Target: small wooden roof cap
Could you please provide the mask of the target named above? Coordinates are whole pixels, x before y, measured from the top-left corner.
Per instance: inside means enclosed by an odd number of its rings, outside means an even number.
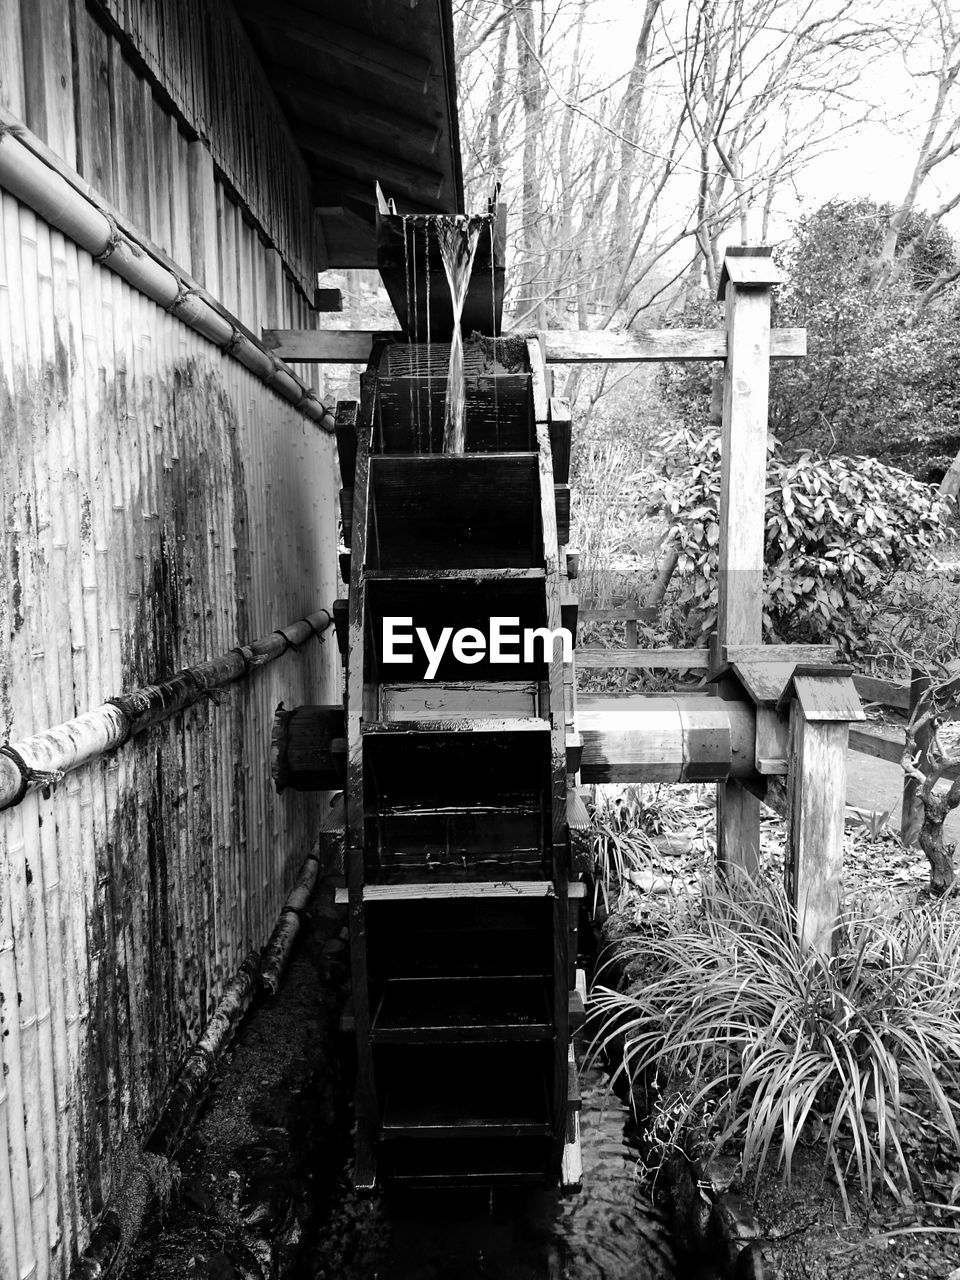
[[[755,705],[760,707],[776,705],[785,691],[794,672],[796,663],[792,661],[736,661],[724,664],[706,683],[714,683],[735,676]]]
[[[853,668],[848,666],[810,665],[798,665],[777,704],[782,707],[795,697],[799,702],[806,721],[813,722],[862,722],[866,717],[852,679]]]
[[[783,275],[772,259],[772,248],[768,246],[727,246],[718,284],[717,301],[724,301],[728,281],[743,287],[769,287],[782,281]]]

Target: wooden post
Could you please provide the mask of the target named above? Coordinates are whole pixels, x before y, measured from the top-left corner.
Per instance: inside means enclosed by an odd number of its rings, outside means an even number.
[[[787,849],[785,876],[788,897],[797,910],[800,942],[804,948],[814,947],[829,955],[840,907],[845,800],[845,760],[848,737],[848,722],[808,722],[798,699],[791,706],[790,729],[790,773],[788,782]]]
[[[787,783],[787,846],[785,860],[785,884],[790,901],[796,907],[800,942],[806,948],[813,947],[827,954],[831,953],[840,906],[846,784],[846,757],[850,722],[865,719],[851,676],[851,668],[799,665],[779,704],[790,703],[789,761]]]
[[[923,807],[920,797],[920,782],[915,778],[905,774],[903,787],[901,817],[901,839],[908,848],[918,844],[923,822]],[[917,668],[913,668],[911,673],[908,721],[913,719],[931,686],[931,680],[928,674]],[[916,734],[915,745],[921,756],[919,764],[922,771],[924,758],[933,736],[933,724],[927,724]]]
[[[840,905],[845,802],[846,755],[850,720],[863,716],[851,682],[843,676],[827,674],[819,676],[795,676],[791,683],[790,732],[787,789],[787,844],[785,860],[785,885],[789,899],[796,909],[800,942],[804,948],[814,947],[827,955],[831,951]]]
[[[627,619],[625,625],[625,639],[627,648],[637,648],[639,644],[638,622],[636,618],[632,617]],[[639,668],[624,669],[622,680],[622,687],[626,687],[628,676],[637,672]]]
[[[781,278],[767,248],[731,248],[727,250],[717,295],[725,304],[727,341],[722,413],[719,590],[715,669],[719,666],[725,645],[758,644],[762,638],[762,584],[770,343],[771,288]],[[752,877],[756,874],[759,858],[760,826],[759,800],[736,782],[730,781],[718,786],[718,867],[736,866]]]

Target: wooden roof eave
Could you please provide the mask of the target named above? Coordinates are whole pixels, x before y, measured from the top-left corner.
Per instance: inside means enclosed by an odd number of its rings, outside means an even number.
[[[316,214],[326,260],[317,266],[376,267],[375,184],[379,180],[402,212],[462,212],[463,183],[457,110],[452,0],[422,0],[414,7],[396,4],[396,0],[359,0],[347,10],[336,0],[234,0],[314,181]]]

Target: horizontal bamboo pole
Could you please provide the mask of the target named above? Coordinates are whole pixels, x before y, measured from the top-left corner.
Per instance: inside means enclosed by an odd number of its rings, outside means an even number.
[[[168,1155],[173,1151],[198,1106],[216,1065],[259,989],[260,969],[260,954],[254,950],[245,958],[238,971],[227,985],[217,1006],[196,1043],[190,1052],[167,1100],[147,1147],[152,1154]]]
[[[319,869],[319,853],[311,853],[305,861],[299,879],[287,899],[272,933],[262,953],[260,978],[263,989],[273,996],[278,991],[281,978],[300,927],[301,912],[306,908],[316,883]]]
[[[137,290],[198,332],[244,366],[309,419],[332,433],[334,418],[313,390],[211,296],[141,235],[133,235],[125,220],[8,110],[0,106],[0,186]]]
[[[20,803],[32,790],[50,786],[83,765],[123,745],[131,735],[140,733],[192,705],[205,695],[244,677],[254,668],[269,663],[314,636],[319,637],[332,623],[332,614],[324,609],[244,646],[240,646],[196,666],[182,670],[166,680],[146,686],[107,701],[100,707],[25,739],[0,747],[0,811]]]

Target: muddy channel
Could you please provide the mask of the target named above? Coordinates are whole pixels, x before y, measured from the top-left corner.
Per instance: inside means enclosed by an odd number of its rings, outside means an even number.
[[[582,1074],[583,1191],[567,1199],[548,1189],[356,1195],[350,1183],[350,1049],[337,1030],[348,983],[345,914],[333,904],[333,886],[323,883],[313,899],[280,994],[253,1009],[221,1066],[209,1100],[176,1159],[174,1194],[162,1219],[153,1221],[125,1265],[125,1280],[180,1280],[187,1276],[217,1280],[468,1280],[474,1276],[513,1280],[710,1280],[714,1274],[680,1257],[663,1216],[636,1184],[630,1115],[597,1068]]]

